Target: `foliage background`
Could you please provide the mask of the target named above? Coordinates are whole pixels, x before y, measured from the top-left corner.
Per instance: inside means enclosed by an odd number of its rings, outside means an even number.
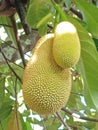
[[[41,36],[54,31],[56,25],[61,21],[69,21],[74,24],[77,29],[79,36],[81,44],[81,55],[79,63],[72,69],[72,89],[71,93],[70,98],[66,106],[60,111],[60,115],[61,115],[63,119],[72,130],[98,130],[98,51],[97,53],[98,47],[98,1],[96,0],[60,0],[62,1],[57,0],[53,1],[54,0],[33,0],[27,1],[24,9],[24,4],[22,0],[20,1],[16,0],[16,4],[14,6],[16,13],[12,15],[5,15],[8,13],[4,13],[0,10],[0,31],[2,28],[3,32],[0,35],[1,39],[0,40],[0,130],[9,130],[7,129],[13,130],[17,129],[18,130],[39,130],[56,130],[65,130],[64,124],[60,118],[55,115],[52,115],[48,117],[44,118],[37,114],[31,111],[26,105],[23,99],[22,92],[22,79],[23,71],[27,61],[28,61],[30,56],[30,52],[34,46],[36,42]],[[4,39],[3,40],[2,35],[5,35]],[[0,9],[1,9],[2,5],[1,1]],[[17,6],[17,2],[19,2],[19,6]],[[20,13],[18,7],[20,7]],[[23,11],[21,16],[21,11]]]

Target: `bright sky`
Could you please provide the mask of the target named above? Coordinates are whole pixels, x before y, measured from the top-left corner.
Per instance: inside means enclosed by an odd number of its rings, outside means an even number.
[[[0,29],[0,39],[5,40],[7,36],[6,32],[5,34],[4,32],[4,28],[2,26]]]

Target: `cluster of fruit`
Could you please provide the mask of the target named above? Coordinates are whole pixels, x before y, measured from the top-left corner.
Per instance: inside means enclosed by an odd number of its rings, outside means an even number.
[[[63,107],[65,106],[69,98],[71,90],[71,75],[70,68],[77,64],[78,60],[79,60],[81,47],[80,48],[80,43],[77,31],[75,27],[72,23],[65,21],[58,24],[55,29],[55,33],[47,34],[39,39],[34,49],[33,48],[32,56],[29,61],[24,71],[23,80],[23,93],[24,99],[26,103],[31,109],[39,114],[43,115],[47,115],[52,114],[58,111]]]

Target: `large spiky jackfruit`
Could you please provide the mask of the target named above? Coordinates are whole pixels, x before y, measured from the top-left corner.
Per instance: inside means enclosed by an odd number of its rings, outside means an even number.
[[[71,88],[71,76],[70,69],[64,69],[59,66],[58,66],[53,57],[53,49],[52,51],[53,45],[53,41],[54,35],[52,34],[48,34],[40,38],[33,51],[33,54],[26,67],[24,71],[23,82],[23,93],[25,102],[29,108],[30,108],[34,111],[42,115],[47,115],[52,114],[58,111],[63,107],[64,107],[68,100],[70,94]]]

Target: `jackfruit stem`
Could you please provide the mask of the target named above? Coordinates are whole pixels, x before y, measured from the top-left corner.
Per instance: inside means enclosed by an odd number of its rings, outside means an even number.
[[[59,5],[60,4],[58,4],[53,0],[50,1],[53,3],[54,7],[55,8],[57,12],[59,12],[60,15],[62,20],[65,21],[67,20],[67,17],[65,13]]]
[[[61,115],[57,112],[56,113],[56,114],[58,118],[64,126],[66,129],[67,130],[71,130],[71,129],[68,125],[63,119]]]

